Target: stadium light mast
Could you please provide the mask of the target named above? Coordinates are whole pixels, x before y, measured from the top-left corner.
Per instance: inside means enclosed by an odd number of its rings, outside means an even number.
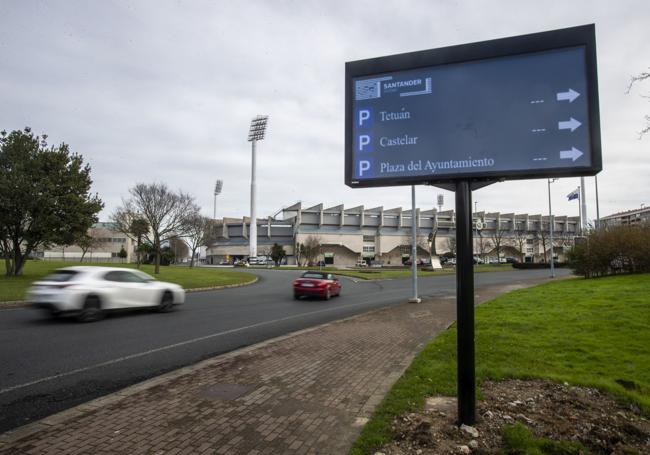
[[[257,235],[256,212],[256,142],[264,139],[268,120],[268,115],[258,115],[251,121],[248,139],[248,141],[252,143],[252,166],[251,177],[250,220],[249,243],[250,247],[249,252],[249,257],[257,257]]]
[[[217,180],[215,185],[214,192],[214,204],[213,215],[213,219],[216,219],[216,208],[217,196],[221,193],[223,185],[223,181],[221,180]]]

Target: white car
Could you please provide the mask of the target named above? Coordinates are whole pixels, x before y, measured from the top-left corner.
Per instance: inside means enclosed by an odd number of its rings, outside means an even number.
[[[183,303],[185,299],[185,292],[181,286],[171,283],[158,281],[144,272],[126,268],[83,266],[61,268],[42,280],[34,283],[28,292],[27,299],[33,307],[46,310],[54,317],[61,315],[75,315],[81,321],[93,321],[101,318],[106,311],[130,308],[154,308],[162,312],[172,311],[174,305]]]

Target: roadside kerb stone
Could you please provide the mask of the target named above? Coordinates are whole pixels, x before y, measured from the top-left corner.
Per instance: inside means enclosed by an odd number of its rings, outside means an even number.
[[[0,435],[0,454],[90,453],[95,454],[135,453],[328,454],[345,453],[359,434],[364,423],[415,356],[429,340],[449,326],[455,318],[455,301],[448,298],[431,298],[417,304],[402,303],[273,339],[198,363],[144,382]],[[510,287],[496,286],[478,289],[477,303],[488,300],[508,288],[521,288],[544,280],[513,283]],[[220,398],[218,392],[235,387],[249,391],[232,399]]]

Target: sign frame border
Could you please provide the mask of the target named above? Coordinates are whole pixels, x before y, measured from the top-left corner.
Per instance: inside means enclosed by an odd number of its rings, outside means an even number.
[[[594,176],[602,170],[602,158],[595,32],[595,24],[581,26],[465,44],[354,61],[345,63],[345,184],[351,188],[380,187],[423,184],[427,185],[448,184],[458,180],[482,181],[489,182],[511,180],[587,176]],[[353,179],[353,114],[354,78],[436,66],[555,50],[578,46],[585,46],[585,59],[590,147],[591,166],[573,166],[565,168],[467,172],[450,175],[386,177],[360,180]]]

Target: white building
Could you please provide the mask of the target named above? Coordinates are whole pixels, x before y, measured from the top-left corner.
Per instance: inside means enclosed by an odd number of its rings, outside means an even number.
[[[281,211],[281,219],[269,218],[257,220],[258,250],[260,255],[268,254],[274,242],[280,245],[286,250],[288,264],[296,264],[297,245],[306,243],[309,237],[316,237],[322,247],[318,258],[328,264],[341,267],[352,266],[361,260],[389,265],[401,265],[411,254],[411,217],[415,215],[418,228],[418,257],[427,260],[429,256],[430,238],[435,238],[435,249],[438,255],[455,250],[455,211],[438,212],[436,208],[425,210],[405,210],[400,207],[389,209],[378,207],[367,209],[363,206],[346,208],[342,205],[326,208],[321,204],[306,208],[297,203]],[[477,212],[473,214],[475,254],[485,257],[496,257],[498,248],[500,257],[511,257],[530,262],[546,261],[551,248],[549,236],[549,217],[541,215],[488,213]],[[250,218],[245,217],[241,219],[225,218],[216,222],[220,233],[217,240],[206,252],[208,263],[230,262],[248,257],[249,247]],[[571,245],[579,227],[579,217],[554,216],[554,238],[555,254],[561,260],[565,250]]]

